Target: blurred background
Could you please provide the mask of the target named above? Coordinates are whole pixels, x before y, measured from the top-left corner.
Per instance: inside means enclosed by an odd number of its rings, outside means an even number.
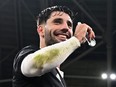
[[[47,7],[54,5],[63,5],[67,6],[72,10],[74,11],[75,16],[74,23],[74,27],[80,20],[82,23],[86,23],[88,24],[92,27],[95,32],[96,36],[96,42],[97,42],[96,46],[92,47],[88,46],[88,44],[87,43],[83,44],[81,48],[77,49],[66,61],[66,62],[62,64],[61,68],[65,73],[65,79],[68,87],[116,87],[116,75],[115,77],[116,69],[116,38],[116,28],[115,30],[116,24],[116,0],[0,0],[0,87],[12,87],[12,72],[13,60],[17,52],[23,47],[31,44],[40,46],[39,45],[39,39],[38,35],[36,31],[36,18],[40,11]]]

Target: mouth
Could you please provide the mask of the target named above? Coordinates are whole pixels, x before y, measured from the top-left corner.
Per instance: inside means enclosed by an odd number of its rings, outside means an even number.
[[[63,35],[57,35],[57,39],[61,41],[66,41],[67,40],[67,36]]]
[[[67,39],[71,38],[71,33],[70,32],[65,30],[64,28],[64,30],[62,29],[58,30],[55,30],[53,33],[56,38],[58,42],[66,41]]]
[[[54,35],[59,37],[69,39],[71,36],[72,35],[68,32],[64,33],[61,31],[58,31],[54,32]]]

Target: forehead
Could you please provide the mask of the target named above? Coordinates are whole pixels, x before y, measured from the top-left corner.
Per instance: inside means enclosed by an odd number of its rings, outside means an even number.
[[[72,20],[70,16],[64,12],[60,11],[55,11],[53,12],[52,12],[49,19],[62,18],[63,20],[67,20],[72,22]]]

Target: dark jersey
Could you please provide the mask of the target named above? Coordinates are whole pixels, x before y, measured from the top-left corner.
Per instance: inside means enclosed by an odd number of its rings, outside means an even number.
[[[13,77],[12,84],[13,82],[13,87],[66,87],[65,83],[62,77],[60,76],[61,80],[60,82],[56,76],[56,74],[59,74],[60,75],[58,72],[56,68],[51,70],[51,71],[41,76],[31,77],[27,77],[22,74],[21,69],[21,63],[24,58],[29,54],[34,52],[39,49],[33,46],[28,46],[24,48],[16,55],[16,56],[14,60],[13,69]]]

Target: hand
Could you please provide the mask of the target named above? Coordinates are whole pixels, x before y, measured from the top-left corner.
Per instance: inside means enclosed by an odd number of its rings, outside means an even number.
[[[89,40],[93,39],[94,37],[95,39],[95,33],[94,32],[90,26],[84,23],[81,23],[79,22],[76,27],[74,35],[80,42],[81,43],[82,43],[86,42],[86,38]],[[86,36],[87,34],[87,38]]]

